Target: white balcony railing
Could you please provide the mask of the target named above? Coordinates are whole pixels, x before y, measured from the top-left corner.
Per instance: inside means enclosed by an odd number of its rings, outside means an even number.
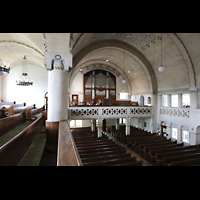
[[[113,106],[115,107],[109,106],[104,107],[102,106],[93,106],[95,107],[90,106],[87,106],[83,107],[69,107],[68,110],[69,110],[68,117],[70,120],[87,119],[100,119],[113,118],[140,117],[152,117],[152,107],[144,107],[124,106]]]

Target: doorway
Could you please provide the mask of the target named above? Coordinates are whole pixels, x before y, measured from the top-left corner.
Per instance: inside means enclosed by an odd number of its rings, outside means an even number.
[[[78,95],[74,95],[76,94],[72,95],[72,105],[78,105]]]

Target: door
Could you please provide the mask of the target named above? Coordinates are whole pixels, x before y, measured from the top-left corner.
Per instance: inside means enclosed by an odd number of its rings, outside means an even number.
[[[72,95],[72,104],[74,105],[78,105],[78,95]]]

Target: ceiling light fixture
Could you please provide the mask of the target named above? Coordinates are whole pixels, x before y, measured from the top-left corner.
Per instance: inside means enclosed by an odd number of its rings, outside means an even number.
[[[124,80],[123,78],[122,83],[125,84],[126,82],[125,78]]]
[[[25,54],[22,60],[22,73],[21,80],[17,80],[16,83],[17,85],[22,86],[28,86],[33,85],[33,83],[28,76],[28,73],[23,73],[23,59],[25,62],[26,58],[26,57]]]
[[[0,75],[8,75],[10,70],[10,67],[7,68],[6,65],[5,66],[0,58],[0,61],[2,65],[1,67],[0,65]],[[2,66],[3,66],[3,67],[2,68]]]
[[[162,39],[163,41],[162,32],[161,34],[161,38],[160,36],[161,44],[161,65],[158,69],[159,72],[164,72],[165,70],[165,68],[162,64]]]

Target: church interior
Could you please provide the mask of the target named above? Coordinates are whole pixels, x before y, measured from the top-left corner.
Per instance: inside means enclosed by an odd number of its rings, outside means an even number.
[[[0,33],[0,166],[200,166],[200,33],[194,33]]]

